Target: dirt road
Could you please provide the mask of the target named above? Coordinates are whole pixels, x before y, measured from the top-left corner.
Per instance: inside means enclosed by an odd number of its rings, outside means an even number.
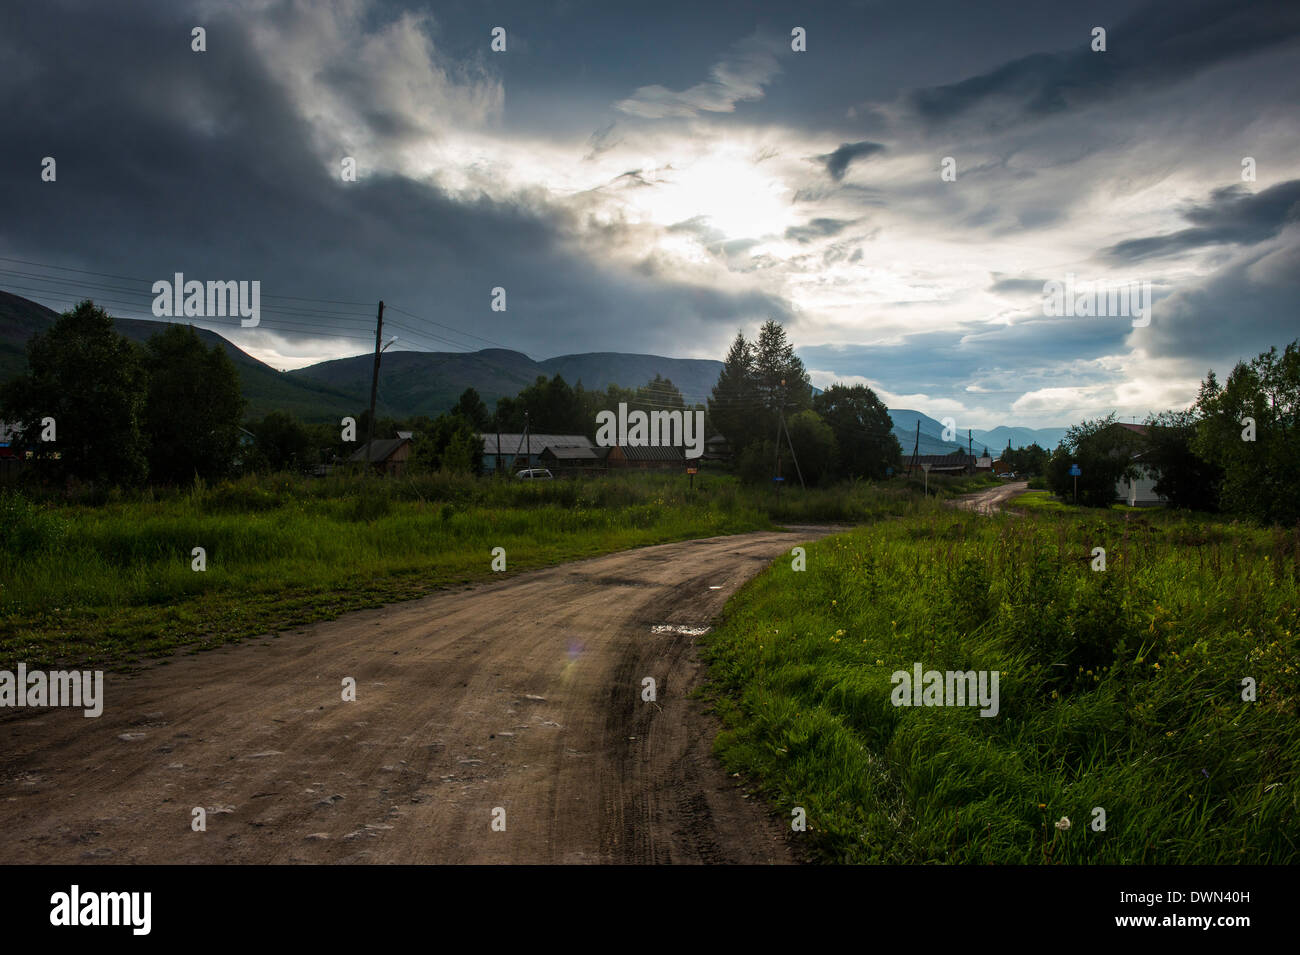
[[[1004,504],[1012,498],[1028,490],[1028,482],[1022,481],[1011,483],[974,494],[962,496],[953,502],[957,507],[971,510],[988,515],[999,512]]]
[[[105,674],[103,716],[91,719],[71,709],[5,710],[0,730],[0,863],[489,863],[792,862],[785,822],[770,815],[720,769],[710,750],[717,724],[691,695],[703,680],[693,641],[739,586],[797,543],[826,535],[831,528],[801,528],[792,533],[757,533],[644,548],[358,613],[300,631],[174,660],[133,675]],[[206,810],[206,832],[192,831],[193,808]],[[656,680],[656,702],[641,699],[646,677]],[[356,702],[342,701],[346,677],[355,679]],[[504,810],[504,832],[492,829],[497,808]]]

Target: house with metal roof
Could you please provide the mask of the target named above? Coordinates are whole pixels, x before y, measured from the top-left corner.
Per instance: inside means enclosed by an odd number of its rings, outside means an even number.
[[[525,435],[520,433],[500,433],[493,432],[480,435],[483,445],[483,471],[489,474],[496,470],[499,456],[503,473],[510,473],[527,468],[546,467],[541,458],[543,452],[549,448],[579,449],[584,448],[595,451],[592,441],[584,435],[538,433]]]
[[[667,446],[652,446],[636,447],[623,445],[609,448],[607,462],[609,468],[638,469],[645,470],[682,468],[685,464],[684,448]]]
[[[1121,422],[1117,422],[1110,427],[1123,429],[1136,437],[1136,446],[1131,455],[1131,460],[1137,470],[1135,476],[1130,478],[1122,478],[1116,482],[1115,491],[1117,498],[1134,507],[1166,505],[1167,501],[1165,497],[1156,493],[1155,487],[1160,477],[1142,461],[1146,450],[1145,443],[1149,436],[1152,426]]]
[[[376,470],[388,475],[399,476],[404,472],[406,463],[410,456],[412,448],[412,439],[408,437],[399,437],[390,439],[373,440],[368,447],[364,445],[351,455],[348,460],[357,463],[369,462]]]
[[[553,474],[560,475],[595,474],[604,472],[607,467],[607,458],[611,449],[591,446],[565,446],[555,445],[546,447],[539,456],[540,466],[551,470]]]
[[[963,452],[956,452],[945,455],[913,455],[907,459],[907,467],[909,471],[919,471],[924,470],[923,465],[929,464],[929,472],[933,474],[961,474],[968,473],[977,460]]]

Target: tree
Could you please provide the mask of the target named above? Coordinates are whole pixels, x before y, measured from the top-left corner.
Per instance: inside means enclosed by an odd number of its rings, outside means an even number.
[[[1280,355],[1274,346],[1248,363],[1239,362],[1221,387],[1212,372],[1203,383],[1195,407],[1200,417],[1191,447],[1196,454],[1223,471],[1219,502],[1225,511],[1248,515],[1261,522],[1293,525],[1300,517],[1300,411],[1300,338],[1288,345]]]
[[[61,315],[47,332],[34,334],[27,347],[28,372],[6,383],[0,403],[5,418],[18,424],[17,445],[37,452],[43,466],[58,476],[69,476],[104,484],[133,484],[142,481],[147,474],[146,442],[141,425],[145,399],[145,381],[137,348],[115,330],[112,317],[86,299]],[[47,419],[53,419],[54,441],[42,441]],[[57,461],[40,452],[47,450],[59,452]]]
[[[686,404],[680,392],[671,381],[656,374],[653,380],[636,389],[633,400],[629,404],[629,409],[634,408],[648,412],[659,410],[686,409]]]
[[[559,374],[550,379],[543,375],[539,376],[532,385],[526,387],[514,398],[504,397],[498,400],[494,425],[504,432],[521,433],[527,423],[532,433],[594,433],[594,420],[589,422],[585,416],[584,402]]]
[[[793,447],[798,468],[785,468],[785,475],[788,481],[792,474],[801,474],[807,484],[816,485],[830,479],[835,470],[839,453],[836,436],[832,428],[813,410],[805,410],[790,417],[788,424],[789,444]]]
[[[897,438],[892,432],[892,420],[885,406],[870,388],[863,385],[849,386],[835,384],[813,399],[813,408],[834,434],[839,451],[839,473],[848,477],[884,478],[888,467],[900,467],[902,450]]]
[[[1018,475],[1031,476],[1036,476],[1044,473],[1051,455],[1035,442],[1025,447],[1018,449],[1009,448],[1002,456],[1002,463],[1007,466]]]
[[[451,409],[451,413],[462,417],[481,432],[488,430],[491,420],[491,415],[486,405],[474,388],[469,387],[461,395],[456,405]]]
[[[224,476],[230,469],[237,450],[245,402],[242,396],[238,371],[220,344],[207,349],[192,326],[170,325],[147,341],[144,362],[147,384],[144,424],[149,446],[148,456],[151,480],[185,484],[198,476],[208,479]]]
[[[1141,460],[1156,476],[1155,492],[1166,498],[1170,507],[1209,511],[1218,510],[1219,489],[1224,474],[1221,468],[1203,458],[1192,449],[1197,432],[1197,422],[1195,409],[1183,411],[1167,411],[1147,418],[1147,448]]]
[[[801,360],[795,355],[793,345],[789,342],[783,327],[773,320],[768,320],[761,326],[754,357],[754,376],[758,400],[775,427],[779,413],[799,412],[812,406],[812,389],[811,382]]]
[[[1067,500],[1072,499],[1076,479],[1068,473],[1071,465],[1077,464],[1082,472],[1078,479],[1078,503],[1094,507],[1107,507],[1117,499],[1116,483],[1136,476],[1137,470],[1133,463],[1133,456],[1140,446],[1138,436],[1117,425],[1116,416],[1112,413],[1104,418],[1087,421],[1071,427],[1048,463],[1046,474],[1049,486],[1056,495]]]
[[[766,440],[754,440],[737,457],[736,470],[742,481],[751,484],[765,484],[771,481],[775,465],[776,449],[775,442],[770,438]]]
[[[738,332],[727,355],[718,379],[712,389],[708,404],[709,419],[714,429],[725,437],[737,459],[743,451],[762,436],[759,429],[761,422],[757,419],[758,403],[755,381],[755,356],[753,346],[745,340],[742,333]]]
[[[442,414],[429,426],[415,431],[411,462],[412,470],[427,472],[445,470],[463,473],[479,473],[482,464],[483,446],[479,430],[472,422],[459,413]]]
[[[310,436],[302,424],[292,415],[279,411],[271,411],[260,421],[249,426],[255,438],[254,467],[275,471],[300,469],[309,463],[309,456],[312,451]]]
[[[442,454],[441,463],[442,469],[458,473],[479,474],[482,468],[483,444],[472,427],[462,427],[452,434]]]

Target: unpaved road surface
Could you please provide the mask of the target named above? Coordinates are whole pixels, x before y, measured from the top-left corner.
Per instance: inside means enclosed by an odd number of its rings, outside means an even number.
[[[962,496],[954,501],[955,506],[987,515],[999,512],[1004,504],[1014,497],[1028,490],[1028,482],[1021,481],[1007,484],[974,494]]]
[[[105,674],[103,716],[89,719],[71,708],[6,710],[0,728],[0,863],[787,863],[795,860],[786,836],[790,826],[744,794],[711,755],[717,724],[691,694],[703,681],[692,631],[708,625],[738,587],[792,547],[837,529],[799,527],[791,533],[754,533],[638,549],[362,612],[295,632],[189,656],[130,675]],[[206,832],[192,831],[193,808],[206,809]],[[356,702],[341,700],[346,676],[356,680]],[[642,701],[645,677],[656,680],[656,702]],[[493,811],[504,809],[505,831],[492,831]]]

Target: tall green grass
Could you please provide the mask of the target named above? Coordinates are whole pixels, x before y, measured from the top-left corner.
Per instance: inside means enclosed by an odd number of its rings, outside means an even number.
[[[717,707],[727,725],[716,746],[729,771],[749,773],[787,819],[796,805],[807,810],[809,847],[823,861],[889,863],[1293,863],[1300,860],[1300,593],[1296,573],[1300,534],[1172,518],[1128,520],[1116,513],[987,517],[951,512],[877,524],[810,545],[804,573],[781,560],[734,598],[706,646]],[[927,670],[999,670],[1000,713],[982,718],[975,707],[895,708],[890,674],[918,662]],[[1106,571],[1091,570],[1094,547],[1106,548]],[[1256,681],[1257,701],[1242,701],[1244,677]],[[1093,830],[1094,806],[1105,810],[1106,830]]]
[[[692,490],[682,474],[626,473],[587,479],[528,482],[436,473],[398,479],[342,474],[319,480],[281,475],[182,489],[147,490],[133,493],[82,490],[70,502],[53,496],[37,501],[12,492],[0,494],[0,668],[20,660],[32,665],[83,663],[114,665],[188,646],[207,647],[490,576],[491,549],[505,547],[509,572],[655,543],[771,528],[774,522],[857,521],[934,506],[902,487],[861,484],[774,494],[721,475],[699,475]],[[208,568],[202,573],[190,569],[192,548],[204,547]]]

